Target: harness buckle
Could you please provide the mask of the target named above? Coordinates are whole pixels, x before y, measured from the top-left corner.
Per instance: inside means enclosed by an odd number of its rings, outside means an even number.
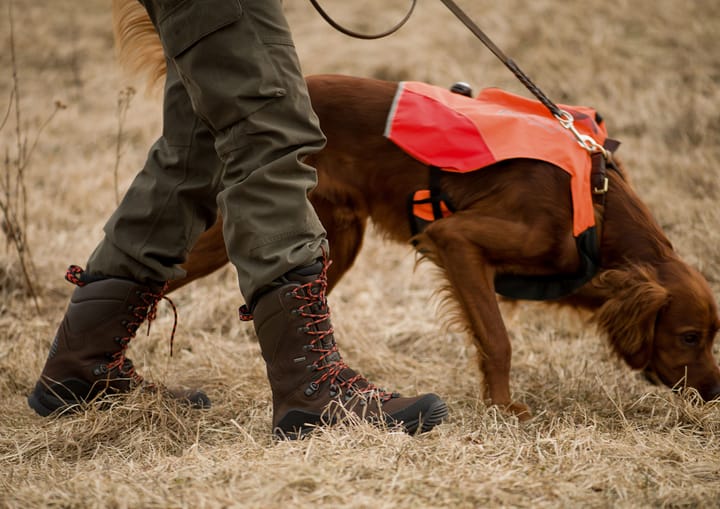
[[[601,188],[595,187],[594,186],[592,190],[594,195],[602,195],[607,193],[609,186],[609,179],[605,176],[603,179],[603,185]]]

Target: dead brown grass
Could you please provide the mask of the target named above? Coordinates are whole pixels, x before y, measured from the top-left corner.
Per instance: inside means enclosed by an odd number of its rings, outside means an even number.
[[[717,507],[720,494],[720,404],[704,405],[648,385],[614,359],[594,331],[585,329],[583,317],[524,302],[505,309],[514,342],[514,390],[537,412],[534,420],[522,425],[479,402],[474,352],[462,333],[442,330],[431,269],[423,264],[415,271],[412,252],[371,235],[357,265],[332,296],[333,311],[345,357],[379,383],[409,393],[432,390],[446,398],[452,408],[450,421],[426,436],[415,438],[362,426],[322,431],[301,443],[277,443],[270,439],[270,395],[252,328],[237,321],[236,308],[242,303],[230,268],[180,291],[174,298],[181,313],[174,358],[167,358],[171,313],[163,312],[149,337],[139,336],[130,353],[145,375],[170,383],[202,384],[216,403],[208,412],[191,412],[146,395],[115,401],[107,412],[93,408],[69,417],[46,420],[35,416],[25,404],[72,288],[61,280],[68,263],[83,263],[100,236],[103,223],[113,208],[118,94],[126,85],[144,86],[123,77],[114,61],[108,1],[38,0],[16,4],[18,67],[26,129],[37,127],[60,99],[69,106],[46,128],[25,176],[28,187],[29,238],[38,270],[41,316],[18,286],[11,250],[0,250],[0,395],[0,507],[286,507],[315,505],[361,507]],[[613,136],[623,141],[621,152],[637,188],[686,260],[700,268],[720,294],[720,54],[717,50],[720,4],[714,0],[618,0],[600,5],[588,2],[463,0],[462,5],[554,100],[592,105],[604,113]],[[352,41],[332,32],[305,2],[288,2],[287,8],[306,73],[336,72],[396,79],[417,79],[447,86],[457,80],[525,92],[512,76],[437,2],[422,2],[415,17],[399,34],[380,42]],[[137,96],[127,114],[119,186],[126,187],[160,128],[158,98]],[[358,28],[378,28],[389,4],[396,18],[403,2],[326,0],[329,11]],[[0,19],[0,110],[5,111],[11,85],[6,24]],[[13,139],[7,127],[0,132],[0,147],[4,152]],[[6,12],[8,0],[0,0],[0,12]]]

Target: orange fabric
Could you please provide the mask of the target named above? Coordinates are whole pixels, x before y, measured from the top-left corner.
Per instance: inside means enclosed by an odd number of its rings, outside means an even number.
[[[591,160],[587,151],[578,145],[572,133],[562,127],[559,123],[540,102],[497,89],[484,89],[475,100],[442,88],[418,82],[400,82],[384,135],[413,157],[426,164],[440,167],[447,171],[462,172],[475,171],[499,161],[516,158],[536,159],[552,163],[570,174],[574,221],[573,232],[576,236],[595,224],[590,183]],[[596,124],[596,111],[589,107],[557,105],[573,115],[575,128],[582,134],[591,135],[601,146],[607,137],[607,132],[603,123]]]
[[[430,190],[417,190],[413,196],[413,214],[424,221],[431,222],[435,219],[431,201],[430,203],[431,195]],[[445,203],[441,201],[440,206],[442,217],[446,217],[452,214]]]

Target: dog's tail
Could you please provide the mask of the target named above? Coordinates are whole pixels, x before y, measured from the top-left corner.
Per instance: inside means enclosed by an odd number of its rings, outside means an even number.
[[[113,31],[118,58],[121,64],[133,74],[138,75],[145,75],[148,83],[148,88],[153,88],[161,82],[165,75],[166,69],[166,63],[161,43],[153,25],[144,7],[136,0],[112,0]]]

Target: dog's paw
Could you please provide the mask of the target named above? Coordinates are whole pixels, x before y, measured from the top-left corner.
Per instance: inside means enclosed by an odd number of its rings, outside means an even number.
[[[533,416],[531,411],[529,407],[522,403],[517,402],[513,402],[506,406],[505,405],[504,411],[517,417],[521,422],[530,420]]]

